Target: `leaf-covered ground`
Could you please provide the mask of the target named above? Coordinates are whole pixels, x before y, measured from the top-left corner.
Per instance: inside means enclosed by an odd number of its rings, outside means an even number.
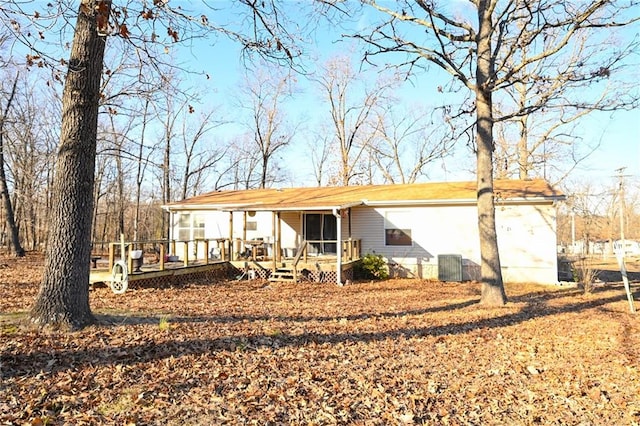
[[[510,302],[505,308],[480,308],[478,283],[446,283],[406,280],[354,284],[340,288],[332,285],[247,282],[201,283],[170,289],[135,288],[118,297],[102,286],[91,291],[91,306],[101,323],[73,333],[36,331],[20,323],[35,296],[41,273],[41,260],[32,256],[23,261],[0,257],[1,355],[0,424],[113,424],[164,425],[243,424],[386,425],[390,424],[513,425],[640,425],[640,319],[631,313],[621,284],[607,284],[588,296],[573,287],[507,286]],[[635,298],[640,298],[636,283]]]

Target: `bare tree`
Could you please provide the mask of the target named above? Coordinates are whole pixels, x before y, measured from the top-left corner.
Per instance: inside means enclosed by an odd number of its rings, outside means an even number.
[[[559,57],[549,56],[534,62],[528,62],[528,58],[536,53],[534,46],[523,45],[520,50],[520,62],[527,64],[520,69],[513,85],[504,89],[504,95],[496,104],[498,126],[504,136],[503,149],[496,151],[496,161],[507,175],[515,175],[522,179],[541,176],[548,179],[552,174],[559,182],[582,161],[592,153],[597,146],[586,146],[586,141],[581,140],[577,129],[586,117],[597,111],[612,111],[635,108],[638,104],[637,81],[628,79],[633,74],[624,71],[638,66],[627,61],[637,43],[629,44],[615,37],[609,37],[596,44],[585,35],[575,37],[571,49]],[[554,33],[546,37],[561,37],[562,33]],[[590,61],[592,56],[598,57],[596,64]],[[547,39],[547,44],[558,42]]]
[[[136,153],[135,152],[136,160],[135,193],[135,207],[133,229],[133,237],[134,241],[139,241],[140,215],[140,207],[142,192],[142,185],[144,181],[145,172],[149,163],[149,158],[153,150],[148,150],[145,155],[145,148],[147,121],[149,114],[149,106],[150,102],[148,98],[143,101],[144,102],[141,119],[142,125]]]
[[[226,187],[231,187],[234,189],[248,189],[260,187],[261,178],[260,180],[261,173],[256,173],[260,168],[261,156],[254,148],[255,141],[253,135],[249,133],[245,133],[234,138],[228,151],[226,173],[221,173],[218,181],[215,186],[219,189]]]
[[[89,305],[88,285],[91,225],[91,214],[93,210],[93,192],[100,81],[105,44],[104,34],[111,10],[111,1],[83,1],[79,8],[63,98],[63,119],[53,193],[53,212],[47,247],[44,276],[40,291],[31,313],[32,321],[38,324],[80,328],[94,321]]]
[[[370,157],[386,183],[414,183],[420,177],[427,174],[426,166],[450,154],[453,145],[453,141],[448,133],[441,132],[442,126],[436,126],[428,113],[402,110],[389,110],[378,116],[379,124],[379,136],[377,143],[369,145]]]
[[[6,218],[10,233],[10,239],[12,250],[15,256],[20,257],[25,257],[25,252],[20,241],[19,234],[19,230],[15,220],[14,209],[11,200],[5,170],[4,141],[5,127],[5,123],[15,95],[19,77],[18,73],[16,75],[5,107],[0,118],[0,196],[2,197]]]
[[[292,123],[288,122],[284,110],[284,105],[292,96],[295,90],[296,81],[290,71],[279,72],[267,67],[267,64],[263,63],[254,69],[248,70],[245,77],[246,81],[243,90],[243,94],[240,104],[251,115],[246,126],[253,135],[253,146],[259,158],[259,187],[263,188],[278,180],[278,176],[274,174],[276,156],[286,149],[291,142],[295,134],[297,126]]]
[[[386,101],[387,92],[396,82],[392,80],[375,82],[372,87],[362,87],[359,83],[364,73],[353,69],[349,58],[342,56],[331,59],[326,63],[316,81],[325,97],[329,107],[329,111],[333,128],[333,141],[338,158],[337,161],[340,167],[330,183],[346,186],[355,183],[357,177],[364,172],[358,168],[363,166],[362,160],[368,149],[374,142],[378,134],[380,122],[378,116]]]
[[[223,121],[213,119],[218,114],[213,110],[202,115],[198,118],[194,128],[190,128],[186,118],[183,124],[183,128],[181,133],[182,147],[184,158],[184,162],[182,177],[182,188],[181,195],[182,199],[196,195],[202,191],[201,185],[202,181],[206,179],[206,174],[214,170],[215,166],[221,161],[229,148],[216,146],[210,139],[208,141],[203,138],[212,130],[223,125]]]
[[[364,5],[374,8],[386,18],[376,24],[369,33],[360,32],[356,37],[365,41],[372,48],[366,59],[373,60],[376,55],[392,52],[405,54],[405,66],[420,67],[424,61],[445,71],[470,91],[475,99],[475,139],[478,201],[478,220],[481,254],[482,303],[488,305],[503,305],[507,300],[503,284],[495,221],[495,208],[493,194],[494,171],[493,166],[495,109],[494,96],[510,88],[521,80],[523,71],[548,58],[558,57],[573,47],[576,39],[594,30],[603,31],[609,28],[627,24],[637,18],[625,19],[625,13],[635,6],[635,2],[624,2],[601,0],[590,3],[567,3],[559,0],[521,1],[476,0],[453,8],[422,0],[402,1],[393,6],[373,0],[362,0]],[[586,64],[597,65],[584,67],[583,74],[605,75],[611,62],[602,58],[583,58]],[[528,112],[515,110],[510,114],[497,118],[503,120]],[[521,55],[524,46],[531,46],[531,54]],[[421,38],[411,39],[407,34],[420,34]],[[415,26],[427,31],[415,32]],[[558,69],[546,69],[552,75]],[[597,67],[598,60],[605,68]]]
[[[331,149],[332,145],[328,137],[319,136],[316,140],[308,144],[308,148],[310,153],[314,176],[317,186],[321,186],[324,182],[324,178],[329,168],[328,166],[331,153]]]

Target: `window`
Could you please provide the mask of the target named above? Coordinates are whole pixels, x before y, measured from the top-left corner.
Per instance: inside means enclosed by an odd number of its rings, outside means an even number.
[[[179,214],[178,223],[178,238],[176,238],[180,241],[185,241],[190,239],[190,231],[191,215],[187,213]]]
[[[337,222],[336,217],[332,214],[309,213],[304,215],[304,229],[303,234],[305,240],[309,241],[309,252],[315,254],[333,254],[337,253]]]
[[[385,217],[385,245],[390,246],[412,246],[411,216],[409,211],[398,211],[396,212],[386,212]]]
[[[193,218],[192,222],[192,226],[193,232],[192,239],[204,239],[205,235],[205,218],[201,215],[196,214],[192,215],[192,219]]]
[[[178,229],[177,236],[179,241],[185,241],[199,239],[204,239],[205,233],[205,220],[203,215],[187,213],[180,213],[178,219]]]

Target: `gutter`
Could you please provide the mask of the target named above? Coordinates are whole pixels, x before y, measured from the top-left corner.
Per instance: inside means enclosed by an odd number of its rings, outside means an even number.
[[[265,205],[264,203],[260,202],[245,204],[212,205],[210,204],[174,204],[161,206],[163,210],[167,211],[182,210],[198,210],[221,211],[244,211],[248,210],[263,211],[298,211],[321,210],[327,210],[332,211],[336,209],[345,209],[366,204],[366,200],[365,200],[338,205],[299,206],[281,207],[274,205]]]
[[[476,198],[468,199],[448,199],[426,200],[407,200],[369,201],[365,200],[364,204],[371,207],[382,206],[394,206],[401,205],[405,206],[409,205],[413,206],[428,205],[453,205],[476,204],[477,200]],[[532,198],[522,197],[502,199],[496,199],[495,204],[508,204],[542,202],[553,202],[566,199],[564,196],[554,196],[552,197],[538,197]]]
[[[164,205],[160,207],[165,211],[182,210],[204,210],[221,211],[260,210],[255,206],[259,206],[263,203],[257,202],[258,203],[242,204],[214,205],[210,204],[178,204]]]

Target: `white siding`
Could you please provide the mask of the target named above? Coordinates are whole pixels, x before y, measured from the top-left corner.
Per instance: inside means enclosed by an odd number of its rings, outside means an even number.
[[[516,206],[499,207],[496,210],[496,216],[498,239],[503,275],[503,279],[508,282],[524,282],[553,283],[557,282],[556,226],[555,207],[550,205],[520,205]]]
[[[441,254],[460,254],[463,259],[463,279],[479,279],[480,254],[477,221],[477,209],[475,205],[450,205],[446,206],[400,207],[356,207],[351,210],[351,237],[362,241],[362,254],[373,253],[383,255],[393,267],[393,271],[399,275],[424,278],[437,278],[437,257]],[[503,276],[505,282],[557,283],[556,229],[555,207],[550,203],[496,206],[497,230]],[[412,246],[385,246],[385,216],[387,212],[406,212],[395,217],[407,222],[398,227],[410,229],[413,242]],[[286,249],[298,247],[302,230],[301,212],[281,212],[281,246]],[[229,212],[198,212],[206,215],[205,238],[229,237]],[[257,230],[247,232],[247,239],[260,238],[269,239],[273,234],[271,212],[257,212],[252,219],[257,221]],[[235,211],[233,238],[242,239],[243,213]],[[342,218],[342,238],[346,240],[349,236],[349,221],[347,217]],[[177,221],[174,221],[172,235],[177,231]]]
[[[460,254],[466,259],[474,259],[477,252],[477,240],[469,237],[477,234],[475,206],[439,206],[437,207],[418,207],[362,208],[354,209],[354,222],[353,231],[362,241],[362,254],[370,253],[381,254],[392,264],[398,264],[397,270],[407,275],[428,279],[437,279],[437,254]],[[385,246],[384,220],[386,213],[394,211],[409,211],[406,227],[412,230],[413,246]]]
[[[302,232],[301,212],[281,212],[281,248],[288,250],[297,248],[300,241],[300,236]]]
[[[384,221],[386,212],[407,211],[408,207],[370,208],[353,209],[352,231],[355,237],[362,239],[362,254],[373,253],[383,255],[392,265],[397,264],[396,271],[403,275],[425,278],[437,278],[437,255],[442,254],[458,254],[463,256],[463,279],[479,279],[480,252],[477,222],[477,210],[475,205],[463,206],[444,206],[412,207],[405,226],[412,230],[413,246],[385,246]],[[504,280],[509,282],[557,283],[557,273],[555,208],[550,205],[513,205],[497,208],[496,216],[498,239]]]

